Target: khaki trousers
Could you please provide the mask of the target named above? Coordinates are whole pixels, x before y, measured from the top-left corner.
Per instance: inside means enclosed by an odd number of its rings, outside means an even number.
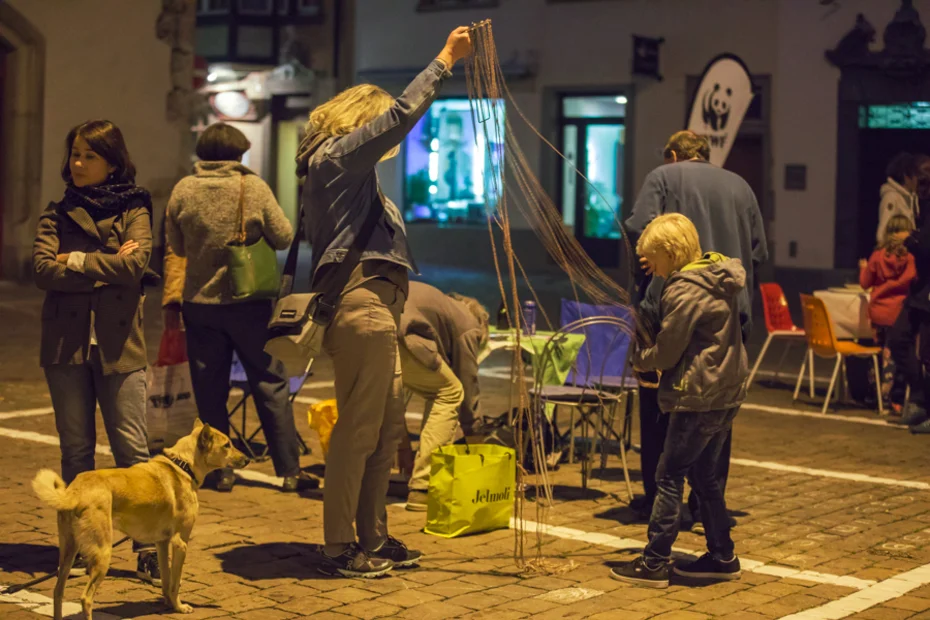
[[[414,462],[413,471],[407,487],[412,491],[428,491],[431,467],[431,454],[436,449],[452,443],[459,425],[458,410],[464,398],[463,386],[450,367],[444,361],[436,371],[428,368],[401,345],[400,356],[403,373],[403,387],[427,400],[427,407],[422,421],[419,446]]]
[[[342,298],[335,316],[324,337],[324,349],[334,364],[336,397],[339,416],[332,433],[324,483],[324,538],[327,545],[349,544],[357,540],[367,550],[378,549],[387,537],[386,497],[392,464],[404,430],[404,402],[397,334],[400,317],[405,301],[404,293],[398,286],[385,279],[373,279],[352,290]]]

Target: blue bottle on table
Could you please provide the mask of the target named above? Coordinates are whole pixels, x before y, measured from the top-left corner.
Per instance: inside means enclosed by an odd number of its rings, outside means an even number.
[[[522,309],[523,317],[523,324],[522,326],[524,335],[534,335],[536,332],[536,303],[531,300],[523,301]]]

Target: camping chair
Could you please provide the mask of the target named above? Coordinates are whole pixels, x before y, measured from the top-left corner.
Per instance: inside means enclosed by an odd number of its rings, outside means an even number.
[[[795,326],[791,317],[789,307],[781,287],[776,283],[762,283],[760,286],[766,327],[768,334],[767,338],[751,371],[747,385],[747,389],[752,385],[754,378],[758,371],[771,342],[775,339],[782,339],[786,341],[785,347],[775,374],[776,381],[784,362],[785,358],[793,342],[799,341],[804,342],[806,337],[805,331]]]
[[[611,358],[608,354],[597,360],[594,356],[594,347],[586,355],[586,366],[580,367],[578,363],[581,353],[576,359],[571,375],[571,382],[560,386],[544,385],[548,367],[554,364],[555,353],[569,334],[585,333],[587,341],[594,334],[607,345],[600,350],[611,353],[624,339],[629,340],[632,327],[628,321],[615,316],[598,316],[584,318],[564,325],[547,340],[535,368],[534,386],[529,392],[533,404],[534,424],[539,425],[546,423],[545,412],[547,405],[554,406],[553,421],[560,407],[568,407],[571,412],[568,434],[569,442],[569,460],[574,461],[574,430],[580,427],[582,440],[587,443],[589,429],[596,433],[591,448],[596,446],[599,439],[602,451],[613,430],[605,428],[607,420],[613,420],[621,399],[620,394],[603,388],[613,377],[623,377],[626,358],[620,368],[610,368],[607,363]],[[629,494],[632,500],[632,490],[623,442],[621,440],[620,453],[624,476]],[[590,458],[582,460],[582,488],[587,489],[587,483],[590,473]],[[580,417],[575,421],[576,411]]]
[[[251,389],[243,366],[234,352],[230,376],[231,387],[242,390],[242,396],[229,413],[231,434],[243,445],[243,450],[250,459],[256,461],[267,460],[269,449],[267,443],[257,452],[253,442],[258,433],[263,431],[260,420],[258,428],[248,435],[246,424],[248,399],[251,395]],[[299,394],[310,374],[312,359],[301,376],[289,378],[288,382],[290,402],[293,408],[296,398]],[[298,430],[297,437],[301,455],[310,454],[310,450]],[[241,418],[238,428],[233,418],[241,409]]]
[[[815,296],[801,295],[804,324],[810,355],[806,355],[799,374],[793,398],[797,400],[804,374],[805,366],[808,362],[813,366],[813,356],[835,359],[836,361],[824,403],[822,413],[826,413],[842,366],[843,371],[842,378],[843,384],[848,390],[848,380],[846,376],[845,358],[849,356],[858,357],[872,357],[876,384],[879,391],[878,401],[880,414],[885,415],[880,392],[881,378],[878,358],[882,348],[862,346],[852,341],[838,341],[835,336],[832,320],[823,301]]]

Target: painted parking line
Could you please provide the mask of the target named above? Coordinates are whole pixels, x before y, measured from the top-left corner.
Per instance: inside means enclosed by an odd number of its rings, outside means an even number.
[[[818,477],[822,477],[889,486],[897,486],[921,490],[930,490],[930,484],[918,481],[912,481],[870,476],[861,474],[842,472],[782,464],[774,462],[737,458],[731,458],[731,464],[791,473],[798,473]]]
[[[9,585],[0,585],[0,603],[7,603],[14,604],[28,611],[44,616],[53,617],[53,599],[44,595],[26,590],[21,591],[11,594],[4,594],[3,590]],[[81,605],[73,602],[63,601],[63,617],[68,618],[83,618]],[[93,615],[95,619],[104,620],[119,620],[120,617],[94,610]]]
[[[792,568],[740,557],[741,570],[785,578],[799,579],[812,582],[830,584],[864,590],[876,585],[876,581]],[[639,540],[619,537],[601,532],[593,533],[571,528],[541,524],[531,521],[524,521],[524,530],[535,531],[538,527],[542,532],[558,538],[574,540],[611,548],[629,550],[642,549],[646,543]],[[673,550],[677,553],[685,555],[696,555],[697,551],[676,546]],[[517,521],[513,519],[510,526],[515,527]]]
[[[860,424],[877,426],[890,429],[901,430],[908,430],[907,426],[902,425],[888,424],[885,419],[842,415],[838,414],[824,414],[819,412],[809,411],[791,408],[785,408],[746,402],[741,406],[741,410],[751,410],[766,413],[799,417],[804,417],[839,422]]]
[[[5,412],[0,412],[0,420],[12,419],[26,417],[31,417],[47,415],[54,413],[54,409],[51,407],[45,407],[41,408],[28,409]]]
[[[930,583],[930,563],[884,580],[859,591],[817,607],[783,617],[782,620],[837,620],[866,610],[876,605],[898,598],[919,587]]]

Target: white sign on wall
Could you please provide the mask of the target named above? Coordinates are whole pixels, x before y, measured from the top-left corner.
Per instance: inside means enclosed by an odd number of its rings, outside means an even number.
[[[702,75],[691,106],[687,129],[708,138],[711,148],[710,162],[721,167],[726,160],[743,119],[753,98],[752,85],[749,71],[741,59],[731,54],[722,54],[712,60],[705,69]]]

